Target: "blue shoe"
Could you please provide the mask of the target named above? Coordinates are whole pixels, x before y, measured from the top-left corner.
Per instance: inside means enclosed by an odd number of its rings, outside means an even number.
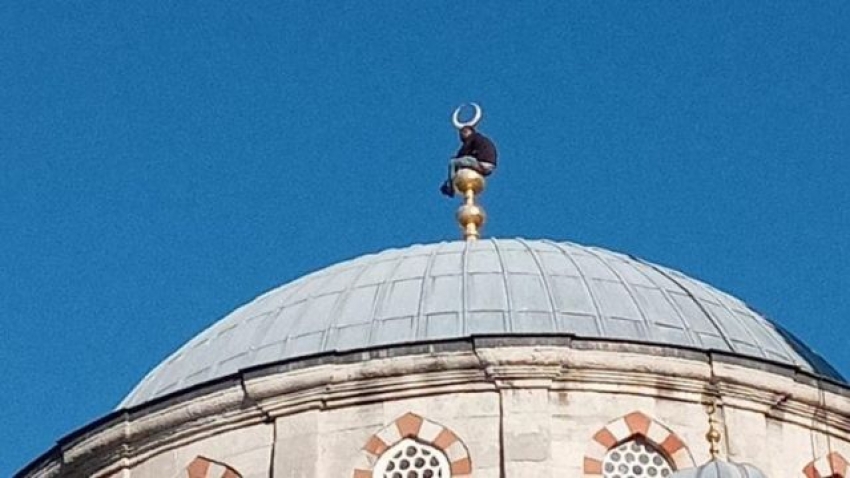
[[[442,184],[440,188],[440,192],[444,195],[450,198],[454,198],[454,189],[448,180]]]

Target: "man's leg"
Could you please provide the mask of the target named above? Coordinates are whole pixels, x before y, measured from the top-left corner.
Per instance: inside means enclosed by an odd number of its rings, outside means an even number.
[[[454,197],[454,188],[450,179],[447,179],[441,184],[440,188],[440,192],[444,195],[450,198]]]
[[[471,156],[461,156],[463,157],[452,158],[449,163],[448,173],[448,177],[445,183],[441,187],[440,189],[443,194],[449,197],[454,197],[454,187],[453,183],[454,177],[458,170],[463,168],[467,168],[479,171],[481,167],[480,162],[475,158]]]
[[[490,175],[493,171],[495,169],[495,165],[492,163],[485,162],[480,160],[479,165],[480,168],[479,172],[486,177]]]
[[[446,181],[441,185],[440,190],[442,194],[450,198],[454,197],[454,192],[453,179],[455,172],[455,158],[451,158],[448,165],[448,170],[447,177]]]
[[[480,164],[478,160],[474,157],[470,156],[464,156],[462,157],[454,158],[451,163],[453,168],[452,175],[452,179],[459,169],[466,168],[472,169],[478,171],[480,168]]]

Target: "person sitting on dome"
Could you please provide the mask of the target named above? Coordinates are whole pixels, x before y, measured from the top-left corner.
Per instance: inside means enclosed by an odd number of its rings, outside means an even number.
[[[448,179],[441,185],[440,190],[445,196],[454,197],[453,179],[458,169],[471,169],[485,176],[489,175],[495,170],[497,163],[497,153],[495,145],[489,138],[478,132],[470,125],[464,125],[458,130],[462,144],[455,156],[449,161]]]

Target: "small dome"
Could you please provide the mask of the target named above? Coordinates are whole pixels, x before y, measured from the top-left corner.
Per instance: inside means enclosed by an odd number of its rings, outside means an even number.
[[[244,368],[321,353],[348,351],[363,348],[467,337],[483,334],[514,335],[557,334],[679,346],[703,350],[717,350],[776,362],[841,380],[839,375],[826,363],[782,329],[735,298],[676,271],[604,249],[550,241],[489,239],[471,243],[449,242],[389,250],[340,263],[311,274],[263,294],[206,329],[152,371],[122,403],[121,407],[133,406],[167,394],[229,375]]]
[[[678,471],[670,475],[668,478],[767,478],[766,474],[752,465],[748,464],[740,464],[730,463],[718,460],[714,460],[702,466]]]

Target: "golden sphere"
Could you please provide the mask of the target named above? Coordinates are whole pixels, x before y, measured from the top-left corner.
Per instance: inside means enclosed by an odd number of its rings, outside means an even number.
[[[485,223],[486,216],[482,208],[474,204],[464,204],[458,208],[456,216],[459,223],[463,226],[470,224],[473,224],[478,227]]]
[[[483,191],[485,184],[484,177],[479,173],[471,169],[464,168],[457,171],[454,178],[454,185],[456,189],[462,193],[466,193],[467,190],[472,190],[474,194],[479,194]]]

